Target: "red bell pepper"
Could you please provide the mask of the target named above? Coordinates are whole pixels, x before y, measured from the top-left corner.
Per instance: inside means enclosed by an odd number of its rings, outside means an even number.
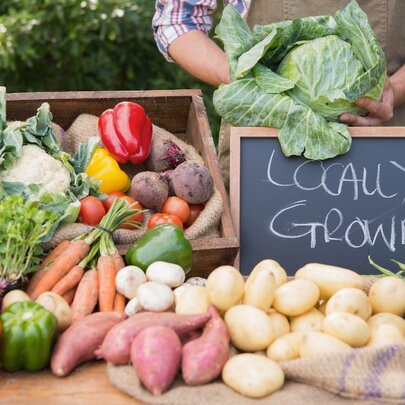
[[[108,109],[101,114],[98,121],[99,132],[104,146],[119,163],[124,163],[131,162],[135,164],[139,164],[146,160],[150,153],[153,129],[151,121],[142,107],[138,104],[131,102],[120,102],[112,109]]]

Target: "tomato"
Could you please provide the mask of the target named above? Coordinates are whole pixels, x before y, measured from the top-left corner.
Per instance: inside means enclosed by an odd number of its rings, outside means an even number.
[[[115,192],[108,193],[108,197],[102,201],[104,208],[108,211],[112,205],[115,199],[118,198],[122,199],[129,205],[136,203],[136,205],[132,208],[135,210],[142,210],[143,208],[140,203],[139,203],[134,199],[122,192],[117,191]],[[143,213],[138,213],[128,219],[128,221],[134,221],[143,222]],[[122,229],[134,229],[134,226],[128,224],[124,224],[119,227]]]
[[[169,223],[177,225],[182,229],[183,229],[183,224],[181,220],[176,216],[171,214],[159,213],[155,213],[157,214],[154,214],[149,218],[147,226],[148,226],[148,229],[152,228],[158,224]]]
[[[133,208],[135,210],[142,210],[143,208],[140,203],[131,197],[130,197],[126,195],[123,196],[117,197],[123,200],[129,205],[136,203]],[[135,221],[142,222],[144,217],[142,213],[138,213],[128,219],[128,221]],[[122,229],[134,229],[135,227],[131,225],[127,224],[123,224],[119,227]]]
[[[124,193],[119,191],[115,191],[115,192],[108,193],[108,197],[104,199],[101,201],[107,213],[114,201],[117,197],[122,197],[126,195]]]
[[[188,227],[193,224],[205,207],[204,204],[200,203],[201,204],[189,204],[190,213],[188,218],[187,219],[184,223],[184,227]]]
[[[190,213],[189,204],[184,200],[176,196],[172,196],[167,198],[162,207],[161,213],[176,215],[183,223],[187,220]]]
[[[101,220],[106,213],[106,211],[101,201],[97,198],[93,196],[87,196],[80,200],[81,205],[79,214],[78,221],[79,222],[93,226],[98,225]]]

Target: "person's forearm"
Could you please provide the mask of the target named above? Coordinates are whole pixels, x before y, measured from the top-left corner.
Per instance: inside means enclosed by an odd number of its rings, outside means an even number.
[[[394,92],[394,102],[396,107],[405,103],[405,65],[404,65],[394,73],[390,78],[391,85],[393,86]]]
[[[229,83],[229,70],[227,57],[223,50],[219,48],[216,44],[201,31],[189,31],[177,38],[168,48],[169,53],[175,62],[188,72],[197,78],[212,85],[217,86],[223,83]]]

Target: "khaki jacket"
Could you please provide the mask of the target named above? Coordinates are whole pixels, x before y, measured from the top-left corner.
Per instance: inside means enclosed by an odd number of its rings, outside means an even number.
[[[389,74],[391,75],[405,63],[405,0],[357,0],[360,6],[367,14],[370,24],[382,46],[386,56]],[[248,24],[252,29],[255,24],[263,25],[283,20],[287,20],[314,15],[331,15],[348,4],[349,0],[253,0],[246,19]],[[229,125],[225,122],[221,122],[218,150],[219,159],[226,186],[229,186]],[[405,104],[394,111],[394,119],[385,124],[391,126],[405,126]]]

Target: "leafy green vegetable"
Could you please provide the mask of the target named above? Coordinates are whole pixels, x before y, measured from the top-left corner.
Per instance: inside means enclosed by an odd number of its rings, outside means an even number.
[[[43,252],[41,246],[41,244],[50,232],[57,217],[57,215],[41,208],[39,201],[26,200],[21,196],[14,195],[0,198],[0,280],[7,280],[14,281],[19,279],[29,273],[36,271],[40,262],[40,257]]]
[[[347,152],[351,145],[351,137],[346,125],[338,122],[338,116],[344,112],[365,114],[354,102],[362,96],[378,99],[382,92],[386,76],[386,63],[383,51],[368,22],[366,14],[361,10],[356,1],[352,0],[345,8],[337,12],[335,16],[310,17],[255,27],[252,32],[233,6],[229,4],[224,10],[222,18],[215,31],[223,43],[229,59],[231,83],[219,87],[214,94],[214,107],[222,118],[236,126],[255,126],[274,127],[279,129],[279,140],[283,153],[287,156],[304,154],[309,159],[327,159]]]

